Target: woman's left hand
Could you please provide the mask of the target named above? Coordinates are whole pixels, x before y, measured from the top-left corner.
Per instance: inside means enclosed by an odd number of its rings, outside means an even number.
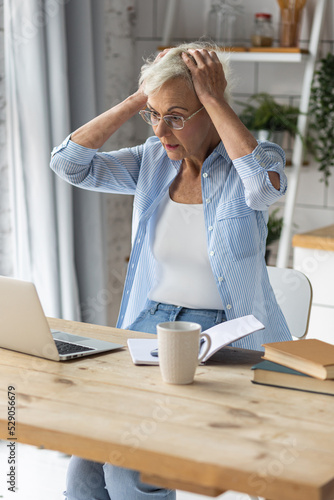
[[[215,51],[189,49],[188,53],[183,53],[182,58],[191,73],[194,87],[196,94],[208,113],[220,137],[231,160],[237,159],[249,154],[257,147],[257,142],[254,137],[241,121],[227,102],[224,96],[227,85],[226,79],[223,67]],[[268,172],[269,179],[276,190],[280,190],[280,178],[278,172]]]
[[[204,106],[206,99],[211,98],[220,100],[224,100],[224,93],[226,89],[227,83],[222,65],[217,56],[216,52],[203,49],[201,50],[189,50],[188,54],[183,52],[182,56],[183,60],[191,73],[194,87],[197,96]]]

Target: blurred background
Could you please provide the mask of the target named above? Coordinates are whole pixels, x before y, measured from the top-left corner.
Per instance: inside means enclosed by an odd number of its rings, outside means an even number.
[[[278,0],[115,0],[0,0],[0,274],[35,281],[46,315],[115,326],[130,249],[132,201],[130,197],[83,192],[65,185],[48,168],[50,153],[72,130],[123,99],[136,89],[138,74],[144,59],[157,52],[160,47],[210,36],[220,44],[245,49],[251,48],[259,28],[255,23],[259,13],[270,14],[264,20],[269,27],[270,46],[275,47],[282,45],[280,29],[281,12]],[[283,106],[299,107],[306,62],[303,58],[294,63],[231,58],[231,64],[235,81],[233,106],[239,114],[245,109],[242,103],[255,103],[254,94],[266,93]],[[334,223],[334,193],[332,176],[325,183],[313,157],[307,154],[300,171],[293,215],[293,232],[302,232]],[[152,131],[139,117],[134,117],[103,146],[104,151],[140,144]],[[334,0],[328,0],[318,48],[318,60],[334,51]],[[296,47],[308,50],[316,0],[307,0],[301,11]],[[282,139],[287,156],[291,160],[294,140],[291,134]],[[278,240],[270,245],[270,264],[275,265]],[[276,217],[282,217],[285,199],[273,207]],[[225,8],[225,18],[212,26],[212,16],[217,19]],[[292,247],[290,247],[288,265],[292,265]],[[268,41],[268,36],[260,39],[265,45]],[[288,178],[292,168],[287,166]]]

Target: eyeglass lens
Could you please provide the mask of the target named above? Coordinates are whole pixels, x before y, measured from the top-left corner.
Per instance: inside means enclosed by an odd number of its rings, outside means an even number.
[[[143,112],[139,112],[146,122],[154,126],[157,126],[160,120],[163,119],[166,124],[171,128],[176,129],[182,129],[184,126],[184,121],[183,117],[175,116],[171,115],[167,115],[161,118],[152,112],[150,111],[141,111]]]

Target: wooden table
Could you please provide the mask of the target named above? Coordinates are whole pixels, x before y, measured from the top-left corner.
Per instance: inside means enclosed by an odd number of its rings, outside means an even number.
[[[15,386],[16,435],[17,441],[67,453],[98,461],[109,462],[141,471],[143,479],[153,483],[215,496],[226,490],[234,490],[277,500],[332,500],[334,496],[334,399],[330,396],[252,385],[250,365],[259,360],[259,353],[228,349],[207,364],[198,368],[194,384],[187,386],[173,386],[162,383],[158,366],[133,366],[128,349],[64,363],[59,363],[0,349],[0,439],[11,440],[8,434],[8,386]],[[50,327],[70,330],[76,333],[114,341],[125,344],[128,336],[136,337],[136,333],[104,327],[50,319]]]

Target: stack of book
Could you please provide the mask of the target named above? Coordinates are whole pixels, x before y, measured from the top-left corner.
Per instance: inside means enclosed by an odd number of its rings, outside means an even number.
[[[325,394],[334,395],[334,345],[315,339],[303,339],[299,340],[264,344],[265,352],[263,358],[264,360],[252,367],[253,371],[253,383],[293,389],[313,392]]]

